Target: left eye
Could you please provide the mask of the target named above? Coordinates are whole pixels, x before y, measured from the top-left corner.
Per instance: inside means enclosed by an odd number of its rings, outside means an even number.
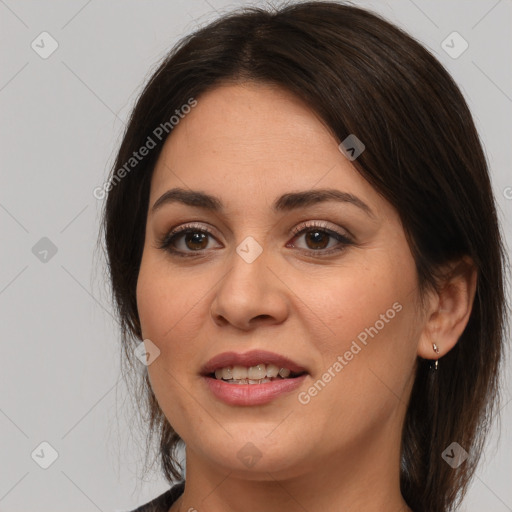
[[[318,252],[322,251],[327,252],[332,252],[332,250],[342,250],[343,247],[352,243],[351,239],[345,235],[325,228],[325,227],[308,226],[297,232],[294,239],[304,237],[306,245],[305,250],[309,250],[314,252]],[[329,247],[329,243],[334,241],[334,244]],[[293,243],[291,247],[296,247]]]

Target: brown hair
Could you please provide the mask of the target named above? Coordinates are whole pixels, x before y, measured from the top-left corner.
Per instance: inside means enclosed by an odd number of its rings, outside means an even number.
[[[438,372],[429,372],[428,361],[418,358],[417,371],[403,430],[401,461],[401,493],[414,512],[444,512],[453,509],[462,499],[481,455],[483,443],[496,413],[506,314],[504,287],[505,256],[486,161],[469,109],[459,89],[442,65],[414,39],[382,18],[363,9],[332,2],[315,1],[289,5],[271,12],[249,7],[226,15],[181,40],[171,51],[147,83],[131,115],[111,174],[123,166],[161,124],[183,105],[222,82],[249,80],[280,85],[304,100],[342,142],[351,133],[363,141],[367,148],[353,163],[359,173],[398,210],[416,265],[421,293],[438,286],[441,266],[464,255],[471,257],[478,271],[477,288],[470,319],[456,346],[443,358]],[[109,275],[121,328],[125,360],[132,364],[134,347],[142,338],[136,303],[136,286],[143,249],[152,171],[166,137],[162,138],[134,170],[111,185],[105,205],[103,223]],[[180,440],[160,410],[145,371],[140,384],[145,397],[140,404],[147,407],[150,436],[158,431],[160,464],[169,483],[181,478],[175,454]],[[440,455],[455,440],[470,454],[465,463],[453,470]]]

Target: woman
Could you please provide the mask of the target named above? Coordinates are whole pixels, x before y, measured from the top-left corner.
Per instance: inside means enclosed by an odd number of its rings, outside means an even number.
[[[310,2],[286,7],[271,13],[252,8],[226,16],[181,41],[154,73],[135,106],[114,166],[104,213],[104,231],[110,275],[121,324],[126,360],[142,376],[150,430],[158,434],[162,469],[170,484],[183,479],[175,453],[181,442],[186,448],[186,480],[137,511],[320,510],[445,512],[454,509],[461,500],[477,464],[496,404],[505,320],[504,275],[505,258],[485,158],[468,107],[450,76],[431,54],[402,31],[367,10],[329,2]]]

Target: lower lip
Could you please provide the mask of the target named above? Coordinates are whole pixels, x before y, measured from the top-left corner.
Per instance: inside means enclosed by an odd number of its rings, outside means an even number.
[[[261,384],[232,384],[210,377],[203,377],[209,389],[217,398],[230,405],[250,406],[255,405],[260,405],[268,403],[280,396],[295,390],[302,384],[307,376],[307,373],[297,378],[277,380]]]

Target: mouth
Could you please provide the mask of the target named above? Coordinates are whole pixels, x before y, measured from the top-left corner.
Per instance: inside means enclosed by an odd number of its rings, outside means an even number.
[[[307,369],[287,357],[274,353],[262,350],[253,350],[245,353],[226,352],[219,354],[208,361],[201,370],[201,375],[234,383],[252,384],[261,383],[260,381],[266,381],[270,382],[277,379],[293,379],[308,373]]]
[[[206,375],[206,376],[232,384],[262,384],[278,380],[293,379],[306,374],[306,371],[300,372],[292,372],[288,367],[282,367],[272,364],[259,363],[257,365],[246,367],[239,365],[222,367],[217,369],[213,372]]]
[[[204,377],[210,391],[218,398],[232,405],[260,405],[271,401],[284,393],[290,392],[300,386],[309,373],[307,369],[288,358],[274,353],[260,350],[255,350],[240,354],[230,352],[219,354],[206,363],[199,374]]]

